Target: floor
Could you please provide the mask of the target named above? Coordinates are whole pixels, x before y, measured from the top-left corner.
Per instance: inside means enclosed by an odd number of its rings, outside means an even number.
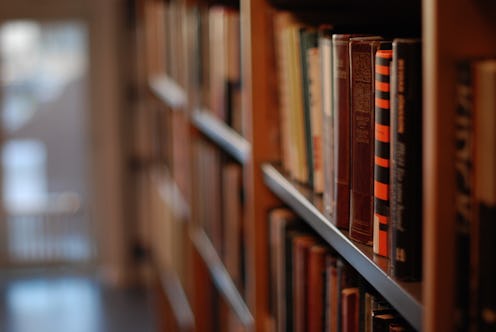
[[[75,275],[53,276],[36,275],[15,277],[0,275],[0,331],[13,332],[150,332],[155,330],[154,319],[151,306],[151,300],[149,295],[144,289],[119,290],[107,288],[101,285],[95,278]]]

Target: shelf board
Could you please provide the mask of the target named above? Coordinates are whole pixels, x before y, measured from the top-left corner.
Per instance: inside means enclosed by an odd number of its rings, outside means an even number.
[[[187,102],[187,95],[184,89],[175,81],[171,78],[165,74],[161,74],[150,77],[148,83],[150,89],[154,95],[166,105],[171,108],[175,110],[180,108],[186,106]]]
[[[204,231],[198,226],[192,226],[190,236],[198,252],[204,261],[218,290],[244,326],[248,328],[252,327],[254,323],[253,317],[245,302],[236,287],[228,272],[223,264],[210,240]]]
[[[152,183],[154,184],[160,196],[164,203],[172,207],[172,212],[176,220],[181,221],[186,221],[190,219],[191,212],[190,207],[176,183],[170,175],[170,174],[166,167],[161,168],[154,168],[150,174]]]
[[[160,272],[160,284],[166,295],[177,322],[182,331],[194,331],[195,322],[194,315],[180,280],[176,273],[171,269],[163,269]]]
[[[230,155],[235,159],[242,164],[245,164],[249,158],[251,149],[250,143],[238,133],[223,122],[212,115],[206,110],[195,110],[192,114],[192,121],[196,128],[226,151]]]
[[[323,213],[321,196],[313,194],[312,191],[287,179],[276,167],[270,164],[262,164],[262,170],[265,182],[272,192],[293,209],[318,233],[376,289],[412,326],[418,330],[422,329],[423,306],[421,298],[422,286],[420,282],[413,283],[401,282],[393,278],[389,272],[389,259],[374,254],[372,247],[354,242],[348,237],[347,233],[337,228]]]

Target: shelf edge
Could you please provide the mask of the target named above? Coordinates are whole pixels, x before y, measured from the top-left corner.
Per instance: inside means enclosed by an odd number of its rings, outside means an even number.
[[[266,163],[262,165],[262,170],[264,177],[264,181],[271,191],[287,204],[328,243],[374,287],[379,291],[384,298],[393,305],[396,309],[415,329],[422,330],[423,306],[414,296],[405,290],[398,282],[394,280],[372,261],[347,237],[334,225],[301,193],[271,164]]]
[[[178,83],[168,76],[164,74],[161,74],[150,77],[148,81],[148,85],[153,94],[168,106],[174,110],[176,110],[187,105],[187,95],[184,89],[177,84]]]
[[[198,226],[192,226],[190,233],[190,237],[198,252],[206,264],[214,282],[218,290],[223,296],[226,301],[245,327],[250,328],[254,325],[254,320],[250,311],[236,287],[228,272],[222,262],[206,233]]]
[[[200,110],[198,109],[192,112],[192,122],[197,129],[221,147],[229,154],[239,162],[242,164],[246,164],[250,156],[251,150],[251,146],[249,142],[237,132],[221,121],[210,114],[209,110]]]
[[[195,322],[194,315],[183,287],[177,275],[171,270],[165,269],[160,272],[160,283],[166,295],[174,315],[181,329],[192,331],[194,330]]]

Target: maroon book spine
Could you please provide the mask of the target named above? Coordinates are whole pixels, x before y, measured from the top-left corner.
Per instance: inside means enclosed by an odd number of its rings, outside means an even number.
[[[334,144],[335,148],[334,153],[334,161],[335,193],[334,193],[336,208],[333,221],[337,227],[341,228],[348,229],[349,225],[350,195],[350,90],[349,42],[351,35],[347,34],[334,34],[332,37],[332,58],[333,88],[333,104],[334,120],[333,124]]]
[[[350,228],[350,237],[359,242],[371,245],[373,240],[373,212],[374,208],[373,201],[374,177],[373,173],[374,165],[374,104],[375,54],[380,44],[381,37],[350,38],[350,74],[351,96],[351,139],[352,143],[351,152],[352,167],[351,174],[351,205]]]
[[[293,265],[293,305],[294,327],[294,332],[302,332],[306,331],[307,325],[307,319],[308,295],[307,291],[308,287],[308,260],[310,247],[315,244],[315,237],[305,235],[304,236],[296,237],[293,241],[294,250]]]

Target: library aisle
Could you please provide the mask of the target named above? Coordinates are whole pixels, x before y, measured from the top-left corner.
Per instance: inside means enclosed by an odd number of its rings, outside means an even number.
[[[79,275],[35,276],[31,274],[27,277],[15,277],[2,273],[0,287],[0,330],[7,332],[28,332],[32,331],[43,332],[110,332],[114,331],[125,332],[144,332],[155,331],[155,323],[149,294],[143,289],[116,289],[103,286],[95,278],[85,275]]]

